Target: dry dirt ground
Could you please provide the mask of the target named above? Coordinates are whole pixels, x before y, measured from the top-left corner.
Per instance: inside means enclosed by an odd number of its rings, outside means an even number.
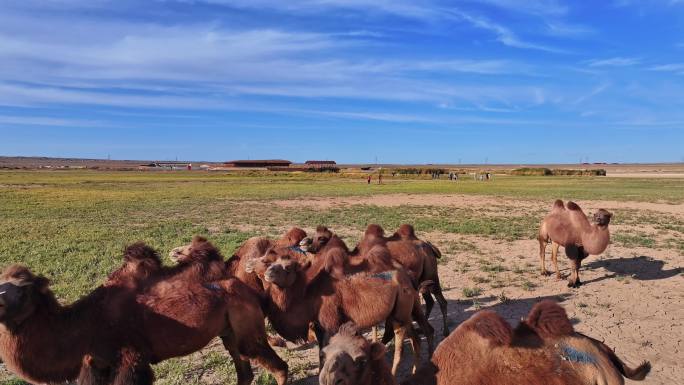
[[[439,266],[440,277],[449,303],[449,319],[452,329],[479,309],[493,309],[514,324],[529,311],[533,304],[544,298],[556,299],[565,307],[577,330],[603,341],[631,366],[650,360],[654,368],[643,384],[684,384],[684,257],[681,249],[667,248],[626,247],[611,244],[603,255],[590,257],[584,261],[581,276],[584,285],[577,289],[568,289],[565,279],[557,280],[554,276],[542,277],[539,273],[539,246],[536,240],[505,241],[467,235],[419,232],[419,236],[437,244],[445,255]],[[286,207],[311,206],[323,209],[345,205],[368,204],[381,206],[432,205],[490,209],[499,205],[513,207],[517,210],[536,210],[550,206],[550,202],[456,195],[386,195],[360,198],[328,198],[305,201],[279,201],[279,205]],[[288,350],[280,349],[279,354],[287,356],[297,385],[317,384],[317,351],[310,346],[296,347],[292,344]],[[587,213],[601,207],[610,210],[630,210],[649,215],[665,214],[669,217],[684,219],[684,206],[654,203],[597,201],[579,202]],[[437,340],[441,342],[441,315],[436,305],[429,319],[436,329]],[[643,230],[638,224],[613,226],[612,233]],[[564,277],[569,274],[568,261],[561,250],[558,264]],[[551,271],[550,246],[547,250],[547,269]],[[359,236],[345,233],[345,229],[335,229],[345,236]],[[409,358],[410,348],[406,345],[404,358]],[[404,366],[402,376],[409,372]]]

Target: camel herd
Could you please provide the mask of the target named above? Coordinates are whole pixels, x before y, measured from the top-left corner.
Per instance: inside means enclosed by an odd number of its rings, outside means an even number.
[[[190,244],[172,249],[173,266],[163,266],[158,252],[140,241],[125,248],[121,267],[111,273],[103,284],[73,304],[60,305],[49,287],[49,280],[18,264],[6,268],[0,277],[0,357],[6,368],[25,380],[36,384],[75,381],[80,385],[145,385],[154,383],[153,364],[200,350],[218,336],[234,362],[238,385],[252,384],[254,363],[271,373],[278,385],[288,383],[288,365],[274,352],[272,345],[284,346],[283,339],[295,343],[317,341],[319,348],[320,385],[394,385],[406,338],[411,342],[413,374],[401,383],[406,385],[583,384],[624,384],[623,377],[641,381],[651,369],[647,361],[635,369],[628,368],[605,344],[575,331],[563,308],[551,301],[541,301],[515,329],[493,311],[480,311],[449,333],[447,321],[447,302],[442,293],[438,272],[439,250],[430,242],[417,238],[411,225],[402,225],[392,236],[386,236],[379,225],[369,225],[360,243],[352,250],[332,230],[320,225],[312,235],[294,227],[277,240],[260,237],[249,239],[226,261],[218,249],[205,238],[195,237]],[[607,245],[610,213],[600,209],[591,224],[576,203],[556,201],[550,214],[541,222],[539,237],[542,274],[546,274],[544,259],[546,244],[553,242],[552,257],[558,278],[557,251],[563,245],[573,265],[570,286],[580,285],[578,273],[581,260],[589,254],[601,253]],[[434,329],[427,320],[436,300],[440,307],[445,339],[434,349]],[[386,344],[394,338],[394,357],[390,366],[386,360]],[[422,336],[426,342],[430,362],[420,363]],[[366,340],[361,331],[374,328],[372,341]],[[375,332],[377,325],[384,325],[384,334],[380,340]],[[271,325],[277,336],[266,333],[265,319]]]

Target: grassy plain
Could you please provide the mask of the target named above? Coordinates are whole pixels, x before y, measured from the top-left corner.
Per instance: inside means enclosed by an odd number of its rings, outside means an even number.
[[[206,234],[228,255],[243,241],[252,235],[275,235],[291,225],[312,228],[319,224],[358,233],[369,223],[378,223],[389,230],[405,222],[413,223],[423,233],[475,236],[501,241],[529,240],[534,237],[537,224],[552,199],[658,202],[675,206],[684,204],[684,179],[646,179],[590,177],[495,177],[493,181],[483,183],[464,177],[459,182],[386,178],[383,185],[367,185],[363,179],[324,175],[291,174],[280,176],[262,176],[191,172],[2,171],[0,175],[0,267],[19,261],[53,280],[52,288],[61,300],[72,301],[100,284],[109,272],[120,264],[120,253],[125,244],[141,239],[164,252],[189,240],[195,234]],[[232,362],[216,347],[193,355],[191,359],[170,360],[155,367],[160,384],[196,384],[233,383]],[[647,234],[631,229],[613,240],[625,246],[660,247],[684,250],[684,222],[681,217],[625,209],[616,216],[616,225],[646,224],[656,232]],[[513,203],[474,207],[419,203],[423,194],[457,194],[498,198],[504,201],[550,201],[533,209],[521,210]],[[384,194],[410,194],[418,197],[418,204],[391,206],[368,204],[335,205],[323,208],[306,203],[321,198],[378,196]],[[488,263],[479,270],[490,275],[473,279],[478,285],[488,283],[494,288],[507,286]],[[464,241],[442,241],[447,253],[480,252],[476,245]],[[463,297],[477,297],[481,292],[478,286],[463,291]],[[19,383],[8,374],[0,371],[2,384]],[[279,205],[281,200],[298,200],[302,205]],[[524,279],[520,285],[532,291],[535,285]],[[469,271],[467,266],[459,265],[459,272]]]

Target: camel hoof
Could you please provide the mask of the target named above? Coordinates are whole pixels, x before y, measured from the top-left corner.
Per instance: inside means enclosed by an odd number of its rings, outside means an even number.
[[[544,269],[541,273],[542,276],[549,276],[551,273],[549,271],[545,270]]]
[[[575,282],[568,282],[568,287],[571,288],[579,288],[581,286],[581,282],[577,281]]]

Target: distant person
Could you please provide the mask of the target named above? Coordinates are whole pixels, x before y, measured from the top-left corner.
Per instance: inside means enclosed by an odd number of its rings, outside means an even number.
[[[382,184],[382,174],[379,174],[378,177],[378,184]]]
[[[367,184],[371,185],[369,184],[371,184],[372,176],[370,175],[368,175],[367,180]]]

